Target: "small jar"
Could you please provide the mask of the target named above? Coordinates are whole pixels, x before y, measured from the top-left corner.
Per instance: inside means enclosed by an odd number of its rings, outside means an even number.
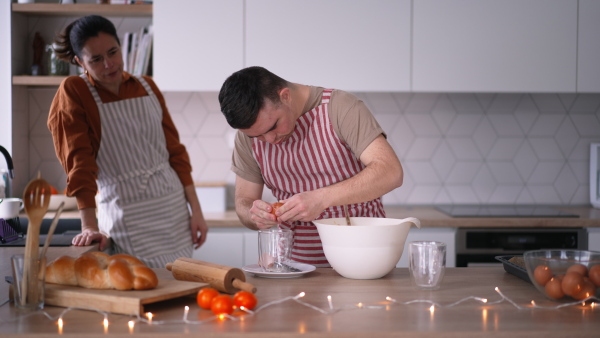
[[[64,61],[59,59],[54,49],[57,46],[53,45],[47,45],[45,50],[49,52],[48,59],[48,75],[60,76],[63,75],[69,75],[69,64]]]

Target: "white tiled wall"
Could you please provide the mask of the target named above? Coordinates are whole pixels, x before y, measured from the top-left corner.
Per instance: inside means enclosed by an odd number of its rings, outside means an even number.
[[[451,94],[399,93],[356,93],[371,109],[388,135],[388,139],[400,158],[406,173],[403,186],[384,196],[384,203],[391,205],[465,203],[502,204],[565,204],[570,205],[589,204],[589,144],[600,141],[600,94],[565,95],[561,94]],[[211,92],[164,93],[168,106],[182,139],[191,156],[196,181],[225,181],[229,183],[228,204],[232,207],[232,188],[235,178],[229,169],[234,131],[228,126],[219,109],[217,93]],[[56,88],[32,88],[28,90],[29,120],[29,175],[33,177],[39,169],[48,180],[59,188],[64,188],[65,174],[55,158],[50,135],[45,125],[48,109]]]

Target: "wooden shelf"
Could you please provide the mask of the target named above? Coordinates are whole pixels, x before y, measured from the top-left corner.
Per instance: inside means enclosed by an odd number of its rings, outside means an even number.
[[[23,75],[21,76],[14,76],[12,81],[13,85],[38,86],[56,86],[60,85],[62,81],[67,77],[65,76],[37,76]]]
[[[106,16],[131,17],[152,17],[153,5],[144,4],[126,5],[91,4],[62,4],[40,3],[24,4],[12,3],[12,12],[26,15],[49,16],[83,16],[93,14]]]

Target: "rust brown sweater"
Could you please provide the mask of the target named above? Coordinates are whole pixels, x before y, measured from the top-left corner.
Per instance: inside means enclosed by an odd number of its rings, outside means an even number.
[[[78,209],[96,207],[95,196],[97,192],[97,186],[96,182],[98,171],[96,160],[101,141],[101,124],[98,108],[84,80],[78,76],[70,76],[65,79],[59,87],[51,106],[47,124],[52,135],[57,156],[67,174],[67,195],[77,197]],[[143,76],[157,96],[163,110],[163,116],[162,125],[164,130],[170,165],[177,172],[178,176],[184,187],[193,184],[189,156],[184,146],[180,142],[178,133],[167,109],[164,98],[156,85],[151,78]],[[107,103],[147,95],[143,85],[134,77],[124,71],[118,96],[99,85],[88,74],[88,79],[96,88],[103,103]]]

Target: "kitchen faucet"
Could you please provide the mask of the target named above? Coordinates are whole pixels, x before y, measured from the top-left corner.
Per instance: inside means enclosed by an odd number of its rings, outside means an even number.
[[[0,151],[4,156],[7,163],[8,173],[9,178],[12,179],[14,178],[14,168],[12,159],[10,155],[6,149],[2,146],[0,146]],[[5,192],[7,192],[6,196],[10,196],[11,191],[10,190],[10,186],[6,186],[7,191]]]

